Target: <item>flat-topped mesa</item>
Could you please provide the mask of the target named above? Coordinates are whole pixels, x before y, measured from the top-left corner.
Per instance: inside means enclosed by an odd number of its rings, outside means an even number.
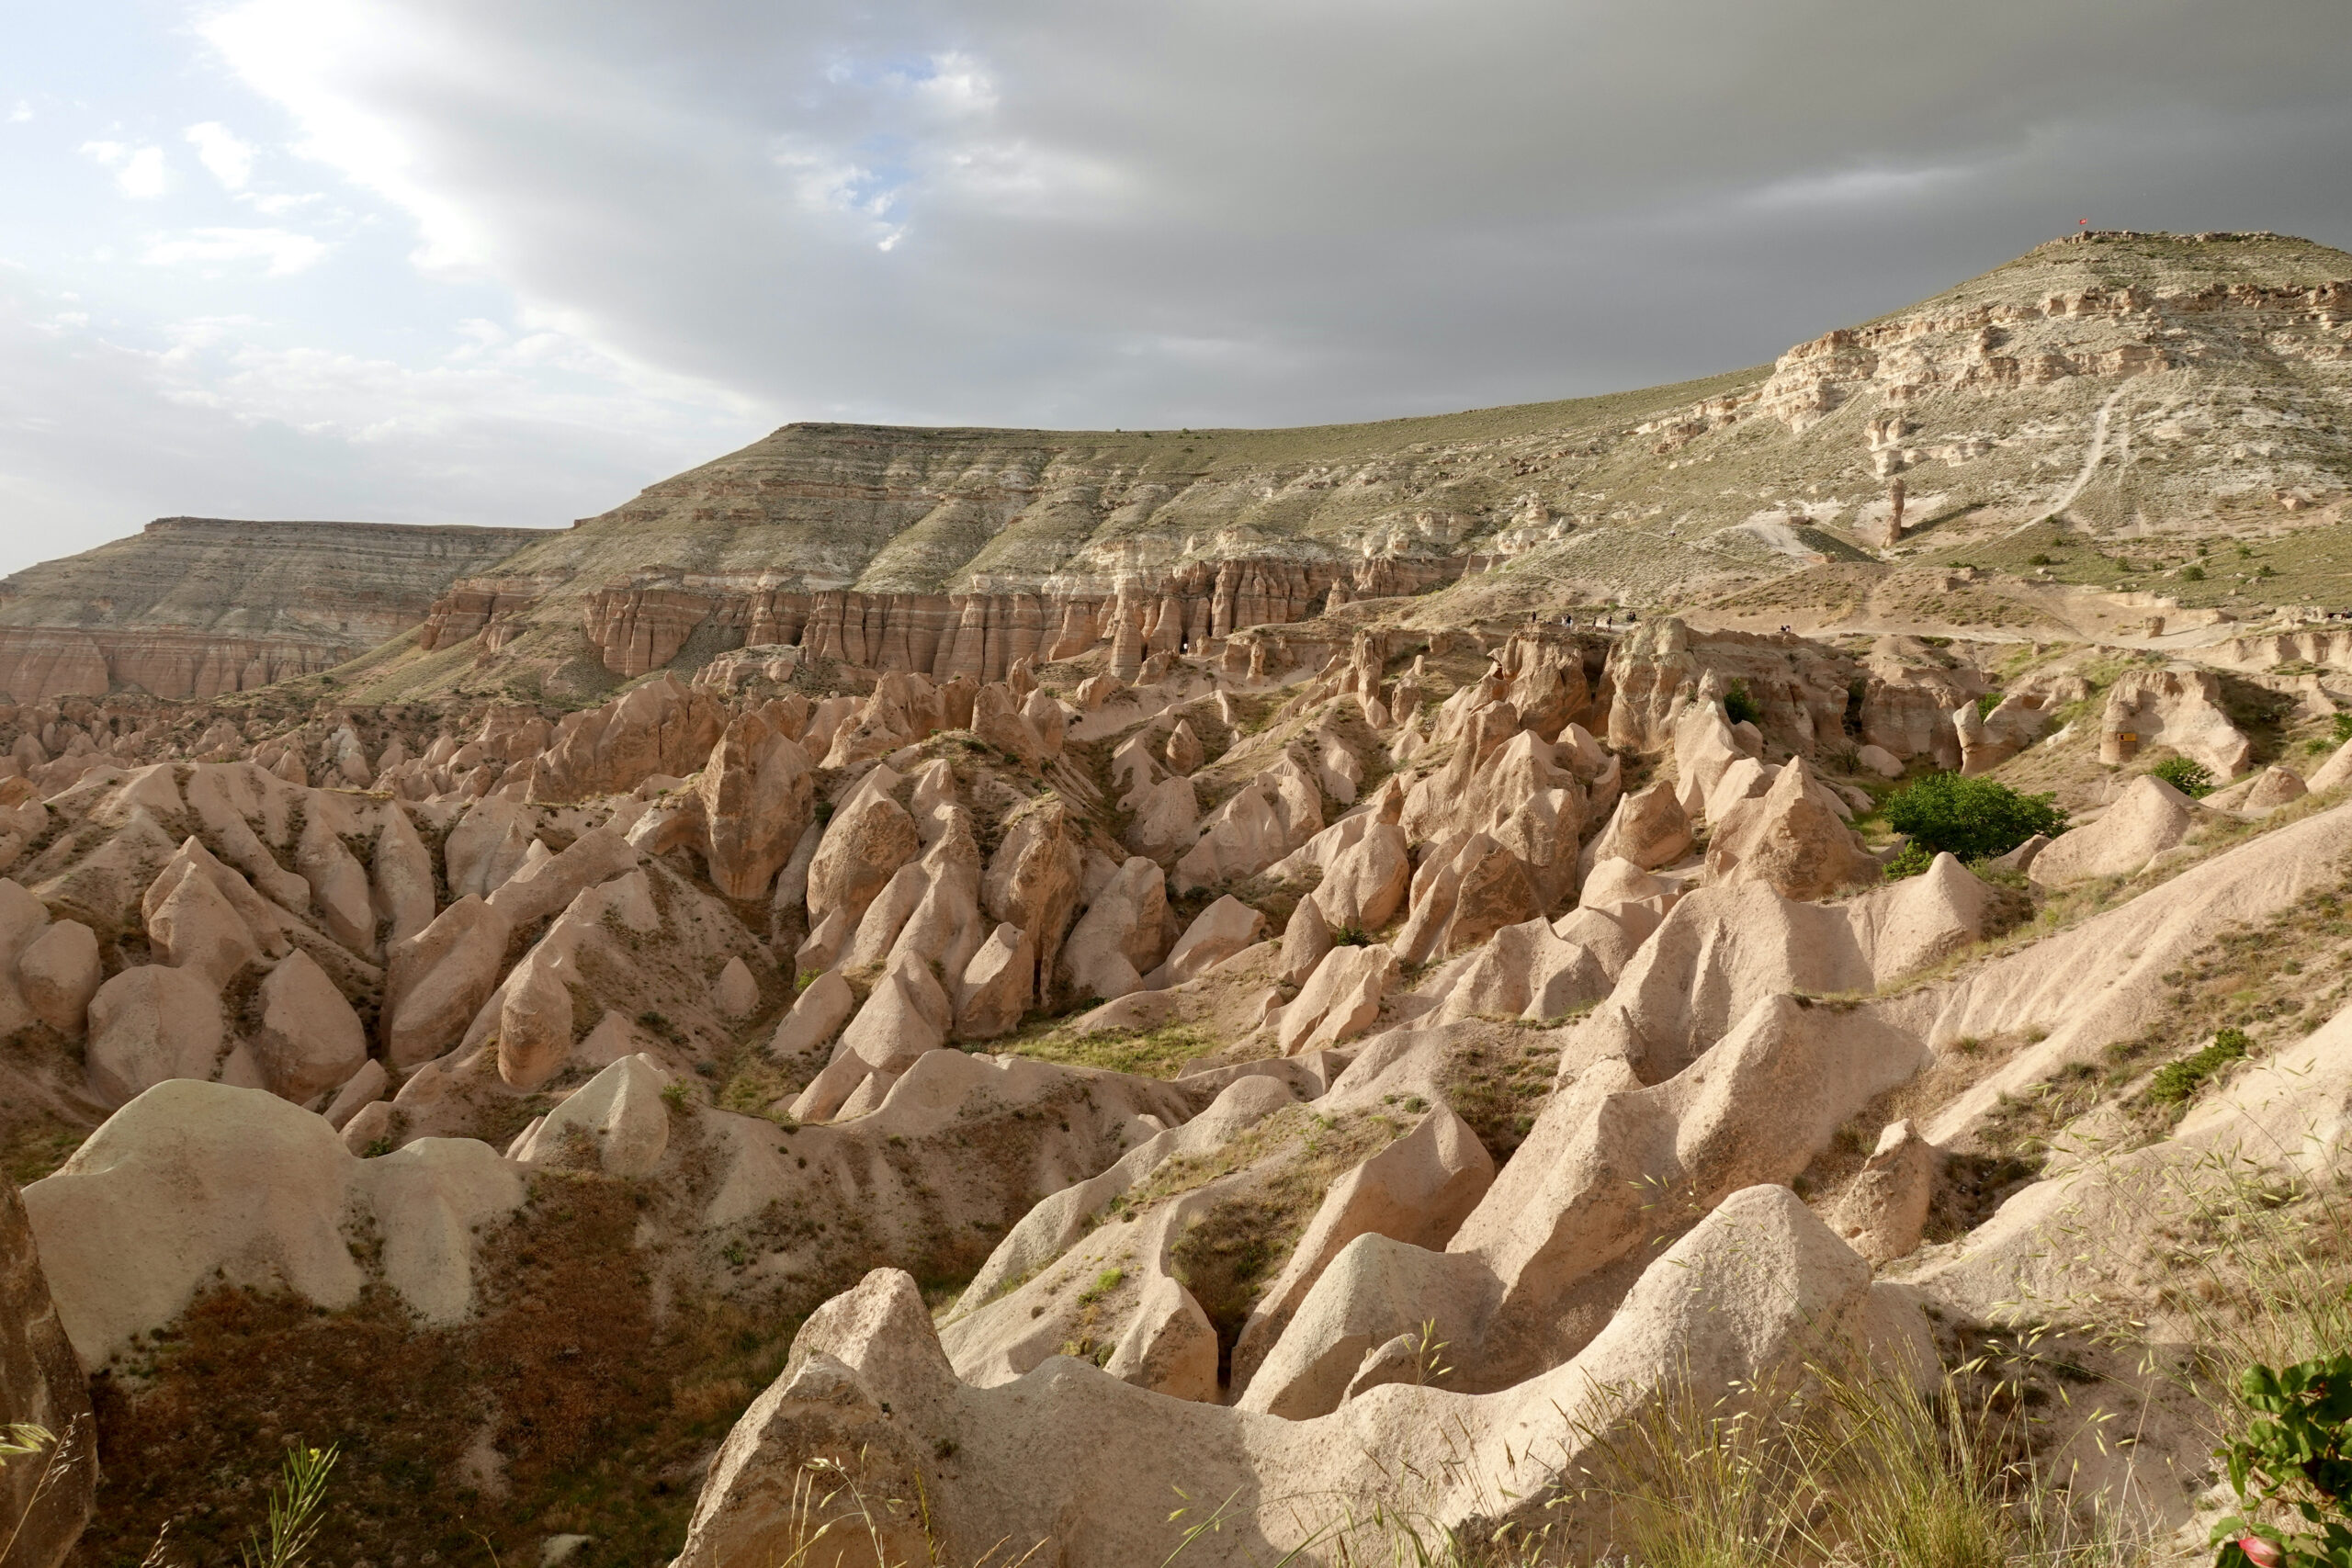
[[[325,522],[267,522],[171,516],[90,552],[35,566],[0,581],[0,693],[21,704],[132,688],[167,698],[209,698],[333,667],[413,626],[454,579],[497,562],[536,536],[537,530]]]
[[[1258,558],[1193,561],[1155,580],[1136,574],[1109,584],[1087,578],[1047,578],[1035,592],[928,593],[745,587],[678,574],[616,582],[585,596],[582,627],[611,673],[630,680],[670,663],[699,628],[708,625],[736,647],[797,646],[805,655],[883,671],[913,671],[942,679],[1001,680],[1015,661],[1065,660],[1108,643],[1114,674],[1131,680],[1152,653],[1199,652],[1241,627],[1294,623],[1356,599],[1415,594],[1456,581],[1483,558],[1383,557],[1351,561]],[[481,633],[486,649],[495,651],[503,627],[537,600],[532,586],[511,580],[487,579],[456,584],[429,612],[418,646],[430,651]]]

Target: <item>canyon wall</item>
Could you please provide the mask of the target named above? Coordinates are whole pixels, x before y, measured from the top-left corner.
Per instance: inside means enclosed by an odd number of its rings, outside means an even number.
[[[533,537],[535,530],[319,522],[260,522],[177,517],[156,520],[138,535],[0,579],[0,694],[19,704],[134,687],[159,696],[208,698],[332,667],[416,625],[454,579],[491,565]]]

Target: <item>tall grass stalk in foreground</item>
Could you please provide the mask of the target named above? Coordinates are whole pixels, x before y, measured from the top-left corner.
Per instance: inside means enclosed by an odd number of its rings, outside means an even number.
[[[286,1454],[280,1482],[273,1488],[268,1506],[268,1533],[266,1540],[251,1537],[240,1555],[245,1568],[297,1568],[322,1525],[326,1483],[339,1454],[335,1444],[320,1450],[297,1442]]]
[[[2151,1560],[2147,1549],[2109,1515],[2080,1516],[2056,1478],[2029,1456],[2022,1430],[1991,1398],[1969,1393],[1973,1366],[1919,1385],[1903,1377],[1817,1367],[1783,1388],[1740,1389],[1712,1402],[1680,1377],[1660,1397],[1622,1410],[1598,1438],[1582,1492],[1565,1498],[1592,1509],[1591,1535],[1603,1552],[1645,1568],[1811,1568],[1814,1564],[1867,1562],[1873,1568],[2130,1568]]]

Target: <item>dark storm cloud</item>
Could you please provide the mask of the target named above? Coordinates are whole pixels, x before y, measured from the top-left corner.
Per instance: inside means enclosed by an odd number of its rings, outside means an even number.
[[[151,456],[99,439],[108,506],[218,511],[249,491],[288,513],[558,522],[788,418],[1084,425],[1271,423],[1363,418],[1611,390],[1756,363],[1826,329],[1902,307],[2073,227],[2268,228],[2352,244],[2352,96],[2342,90],[2352,10],[2339,0],[1862,3],[1227,0],[1141,7],[1084,0],[768,6],[711,0],[234,0],[195,19],[225,90],[258,94],[281,129],[256,167],[313,170],[360,205],[300,283],[333,303],[243,342],[253,301],[171,309],[220,321],[204,353],[69,364],[60,406],[123,386],[118,427],[187,433]],[[498,321],[441,321],[483,344],[436,360],[376,327],[393,301],[422,321],[440,291],[508,302]],[[0,429],[0,493],[66,495],[73,443],[29,436]],[[136,127],[85,172],[110,203]],[[146,242],[150,259],[230,243],[213,218],[196,242]],[[266,141],[234,104],[186,113]],[[301,206],[268,220],[300,231]]]

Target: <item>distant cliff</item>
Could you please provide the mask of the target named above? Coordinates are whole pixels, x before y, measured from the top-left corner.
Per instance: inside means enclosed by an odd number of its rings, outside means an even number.
[[[416,625],[455,578],[483,570],[536,536],[529,529],[314,522],[263,522],[175,517],[152,522],[141,533],[77,556],[45,562],[0,581],[0,692],[18,703],[133,687],[167,697],[210,697],[331,667]]]

